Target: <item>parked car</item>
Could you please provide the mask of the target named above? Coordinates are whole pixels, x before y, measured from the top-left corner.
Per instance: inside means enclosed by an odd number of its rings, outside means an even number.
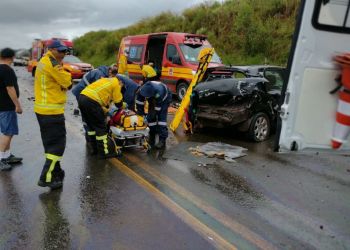
[[[16,52],[13,64],[15,65],[13,66],[24,66],[28,65],[29,58],[30,54],[29,50],[22,49],[17,51]]]
[[[29,57],[16,57],[18,56],[15,57],[13,62],[14,66],[26,66],[28,65]]]
[[[274,129],[279,108],[279,101],[284,80],[284,69],[280,67],[262,65],[258,66],[221,67],[207,71],[205,78],[205,82],[200,83],[194,88],[189,109],[189,116],[191,121],[195,128],[212,127],[219,128],[230,127],[234,127],[240,131],[247,133],[249,139],[258,142],[266,140]],[[220,70],[222,74],[218,74]]]
[[[90,64],[82,62],[78,57],[71,55],[66,55],[63,60],[63,66],[65,70],[71,73],[72,79],[73,81],[77,81],[81,79],[84,74],[92,70],[93,68],[94,67]]]

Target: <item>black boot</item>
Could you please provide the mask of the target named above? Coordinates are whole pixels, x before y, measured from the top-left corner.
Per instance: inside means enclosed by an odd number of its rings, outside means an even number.
[[[39,180],[37,184],[42,187],[49,187],[52,189],[57,189],[62,188],[63,184],[63,180],[65,176],[65,174],[64,170],[61,169],[59,161],[57,162],[56,163],[54,169],[51,173],[52,177],[50,182],[47,182],[46,179],[47,173],[51,164],[51,160],[49,160],[47,159],[46,161]]]
[[[115,143],[113,138],[109,136],[107,136],[107,138],[103,140],[97,140],[97,147],[99,155],[99,158],[102,159],[112,158],[121,156],[121,150],[119,149],[117,149],[117,147]]]
[[[98,149],[96,140],[94,141],[87,142],[87,144],[86,144],[88,148],[89,154],[92,155],[96,155],[98,153]]]
[[[155,145],[156,134],[152,133],[149,134],[148,143],[151,148],[153,148]]]
[[[98,152],[97,145],[96,136],[95,132],[90,132],[92,131],[88,132],[85,135],[86,140],[86,144],[88,148],[89,153],[92,155],[96,155]],[[92,135],[89,135],[90,134]]]

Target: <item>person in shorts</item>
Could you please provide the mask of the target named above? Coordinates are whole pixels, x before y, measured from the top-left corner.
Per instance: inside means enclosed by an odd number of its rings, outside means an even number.
[[[0,133],[0,171],[12,169],[12,164],[20,163],[23,159],[12,155],[10,149],[11,141],[14,135],[18,135],[19,131],[18,127],[17,114],[21,114],[22,110],[21,105],[19,99],[19,89],[16,75],[14,71],[11,67],[15,55],[15,51],[9,48],[3,48],[0,53]]]

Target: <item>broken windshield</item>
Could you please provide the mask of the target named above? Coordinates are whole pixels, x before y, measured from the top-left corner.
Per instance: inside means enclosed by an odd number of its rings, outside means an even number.
[[[198,58],[199,52],[204,48],[209,47],[211,47],[207,45],[203,45],[194,47],[189,45],[183,44],[182,45],[181,43],[180,48],[186,61],[192,63],[198,63],[197,56]],[[211,62],[213,63],[217,63],[221,64],[222,63],[220,58],[219,57],[215,52],[212,58]]]

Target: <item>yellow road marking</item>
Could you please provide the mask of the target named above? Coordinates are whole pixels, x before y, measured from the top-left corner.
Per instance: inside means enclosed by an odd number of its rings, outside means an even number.
[[[230,249],[234,250],[238,248],[224,239],[219,235],[211,229],[201,222],[188,212],[176,203],[161,192],[151,184],[129,168],[123,163],[116,159],[110,159],[110,162],[122,172],[141,186],[146,190],[151,193],[154,197],[188,225],[198,233],[205,239],[215,247],[219,249]]]
[[[275,246],[268,242],[258,235],[247,228],[243,225],[235,221],[234,220],[215,208],[211,206],[184,188],[180,186],[170,178],[162,174],[158,171],[148,165],[137,157],[133,155],[124,153],[124,156],[129,160],[137,164],[137,166],[143,169],[158,180],[169,187],[174,191],[184,197],[191,202],[221,223],[234,232],[238,234],[261,249],[277,249]]]

